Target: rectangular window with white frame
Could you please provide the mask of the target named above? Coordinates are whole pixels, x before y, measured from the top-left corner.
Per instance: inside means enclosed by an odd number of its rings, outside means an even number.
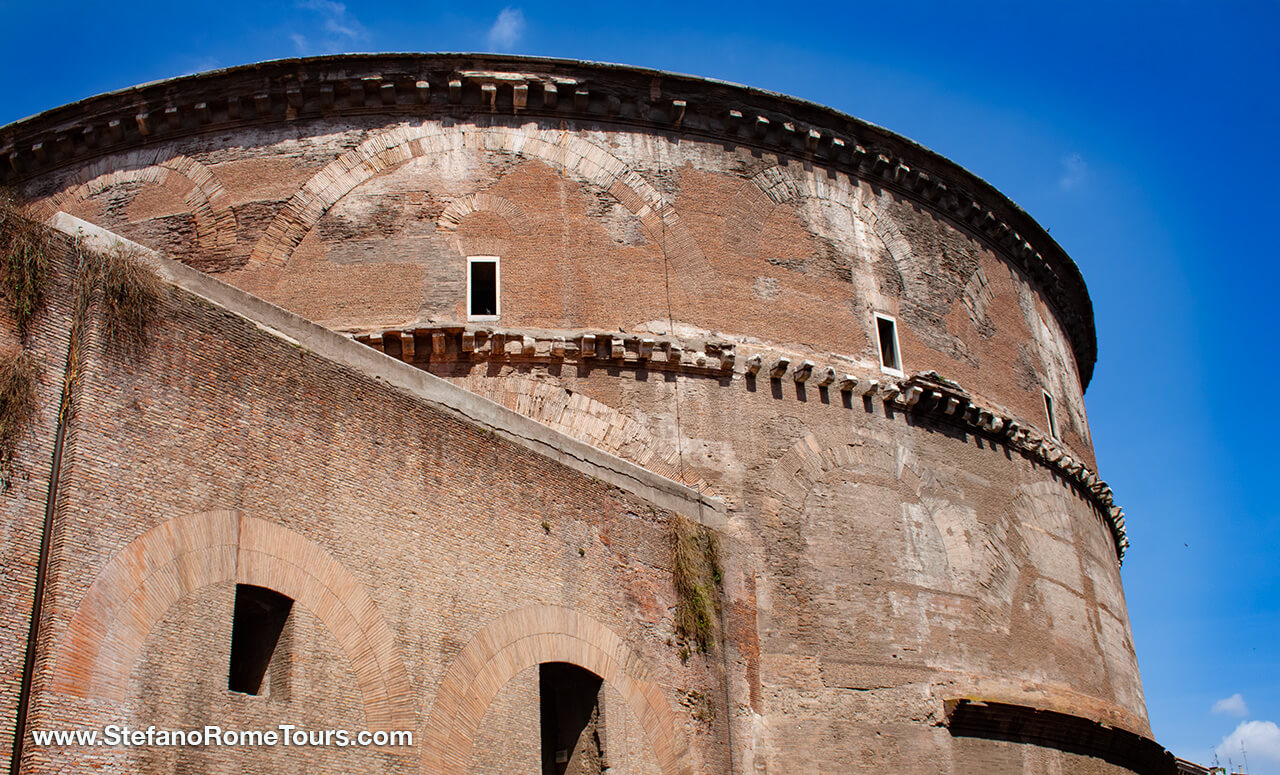
[[[1047,391],[1043,391],[1044,400],[1049,431],[1052,438],[1056,439],[1060,439],[1059,431],[1055,413],[1054,401],[1051,395]]]
[[[875,313],[877,339],[882,371],[895,376],[904,376],[895,319],[885,314]]]
[[[497,320],[500,315],[500,262],[497,256],[475,256],[467,258],[467,320]]]

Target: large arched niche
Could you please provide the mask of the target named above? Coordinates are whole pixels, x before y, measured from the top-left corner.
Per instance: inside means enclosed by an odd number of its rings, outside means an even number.
[[[376,730],[416,729],[417,715],[410,677],[394,641],[394,635],[363,585],[320,545],[282,526],[232,511],[211,511],[170,519],[138,537],[111,560],[94,581],[72,617],[56,655],[51,686],[52,693],[93,702],[121,702],[126,700],[130,673],[142,653],[149,633],[173,605],[191,593],[215,584],[231,582],[269,588],[286,595],[315,615],[335,637],[354,672],[362,696],[367,727]]]
[[[647,667],[617,634],[590,617],[560,606],[536,605],[509,612],[480,630],[454,659],[441,682],[424,729],[421,772],[433,775],[463,775],[471,762],[476,734],[490,705],[509,682],[528,669],[544,663],[561,662],[578,666],[601,677],[605,684],[620,695],[628,711],[642,728],[643,736],[663,775],[689,775],[692,771],[687,741],[678,727],[666,693],[653,679]]]
[[[282,721],[309,730],[366,728],[362,693],[351,690],[360,682],[335,633],[302,604],[294,604],[272,652],[269,667],[257,694],[249,695],[228,689],[232,642],[229,627],[235,614],[238,585],[228,580],[189,593],[169,608],[149,633],[140,658],[131,671],[126,720],[160,729],[185,729],[195,725],[213,724],[226,729],[266,729]],[[306,775],[318,768],[330,773],[355,772],[372,775],[401,771],[415,761],[417,752],[405,747],[324,746],[323,750],[304,751],[294,746],[275,745],[256,749],[253,771],[281,775]],[[242,769],[246,751],[242,746],[128,746],[119,751],[109,771],[178,775],[235,771]]]
[[[780,455],[765,483],[761,508],[761,531],[772,538],[761,588],[776,598],[770,611],[761,614],[764,648],[784,647],[799,632],[818,652],[843,631],[866,631],[862,645],[891,635],[865,607],[888,604],[889,590],[914,589],[936,600],[974,600],[972,614],[994,629],[1007,630],[1018,571],[1024,563],[1017,523],[1006,518],[985,524],[975,509],[908,443],[894,434],[860,429],[843,441],[807,434]],[[961,626],[965,620],[952,611],[931,614],[931,626]],[[863,604],[850,603],[857,596],[864,596]],[[900,638],[921,636],[903,631]]]
[[[447,127],[428,121],[422,125],[397,127],[378,132],[319,171],[283,206],[252,251],[248,267],[285,266],[299,244],[334,204],[359,185],[412,159],[456,154],[464,150],[498,152],[542,161],[572,177],[604,190],[640,220],[651,240],[664,244],[674,273],[694,280],[694,287],[705,287],[711,278],[710,267],[692,233],[665,196],[636,171],[601,145],[597,145],[578,134],[529,124],[519,126]]]
[[[60,211],[83,217],[146,243],[154,236],[138,232],[147,218],[186,214],[193,220],[192,245],[179,241],[168,245],[151,245],[184,259],[197,258],[203,268],[220,269],[234,251],[238,233],[238,223],[228,195],[218,177],[207,167],[193,158],[161,148],[147,148],[104,157],[79,169],[64,181],[62,190],[36,202],[36,209],[45,219]],[[122,195],[125,209],[114,218],[103,219],[91,201],[114,194]],[[105,205],[109,211],[114,205],[109,202]]]
[[[976,364],[976,357],[962,340],[935,324],[947,315],[980,269],[976,243],[952,248],[945,257],[930,245],[917,246],[902,230],[893,214],[893,196],[886,191],[844,176],[831,176],[799,164],[778,164],[759,171],[739,187],[728,210],[726,241],[737,252],[746,256],[758,256],[765,227],[783,210],[792,211],[810,233],[821,237],[826,255],[793,267],[807,274],[819,274],[851,282],[854,299],[878,311],[900,315],[927,347],[952,358]],[[978,310],[974,314],[974,326],[989,325]],[[863,325],[870,327],[870,316],[863,316]]]

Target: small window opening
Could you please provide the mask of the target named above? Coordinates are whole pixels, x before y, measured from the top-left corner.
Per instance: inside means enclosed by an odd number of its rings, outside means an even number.
[[[263,681],[294,602],[291,598],[264,587],[239,584],[236,589],[233,619],[228,688],[232,691],[252,695],[262,694]]]
[[[495,319],[500,315],[499,296],[500,269],[498,257],[470,257],[468,261],[468,319]]]
[[[1047,392],[1043,392],[1047,419],[1050,434],[1053,439],[1060,439],[1055,413],[1053,397]]]
[[[882,367],[888,371],[901,373],[901,366],[895,320],[889,317],[881,315],[876,316],[878,338]]]
[[[600,677],[578,666],[566,663],[544,663],[539,666],[542,755],[542,775],[564,775],[568,773],[602,772],[608,767],[603,746],[604,732],[599,695],[602,684]]]

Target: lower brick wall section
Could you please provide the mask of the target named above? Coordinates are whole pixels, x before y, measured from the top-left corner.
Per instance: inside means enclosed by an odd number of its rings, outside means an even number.
[[[583,667],[604,679],[622,697],[624,706],[637,721],[664,774],[691,773],[691,758],[687,743],[677,729],[668,696],[656,682],[645,660],[613,632],[589,617],[563,607],[534,606],[513,611],[489,625],[472,640],[454,662],[439,688],[425,728],[422,768],[429,773],[464,773],[470,761],[473,742],[488,706],[504,685],[529,667],[548,662],[565,662]]]
[[[23,773],[74,772],[86,767],[121,772],[418,772],[451,675],[479,676],[500,705],[487,723],[483,706],[463,714],[479,727],[445,739],[527,741],[537,713],[504,713],[503,686],[541,660],[574,661],[605,676],[627,709],[623,726],[639,772],[725,771],[728,750],[717,738],[689,748],[698,723],[678,702],[690,689],[722,697],[715,660],[700,656],[681,662],[670,616],[675,604],[669,566],[670,514],[663,509],[291,344],[244,319],[174,288],[165,300],[141,359],[130,361],[92,337],[64,474],[30,730],[95,729],[111,723],[191,729],[209,724],[255,729],[287,723],[307,728],[409,728],[417,737],[411,750],[304,749],[120,750],[28,746]],[[226,689],[235,582],[269,587],[297,601],[268,676],[269,696],[252,698]],[[487,672],[467,660],[495,645],[485,639],[496,631],[520,634],[498,660],[519,653],[527,663]],[[22,621],[21,604],[5,613]]]
[[[136,720],[162,728],[186,728],[194,719],[203,718],[229,729],[253,729],[270,722],[273,715],[307,729],[361,729],[366,723],[360,693],[351,691],[358,679],[332,631],[305,607],[295,606],[274,657],[262,695],[252,696],[227,691],[227,673],[231,643],[227,635],[235,597],[235,584],[225,581],[190,594],[169,609],[148,635],[142,654],[130,672],[127,689]],[[380,773],[394,771],[395,755],[371,749],[352,748],[309,751],[278,747],[253,750],[251,762],[256,771],[306,775],[320,753],[328,771]],[[174,748],[142,747],[127,750],[121,763],[130,772],[233,772],[246,763],[245,753],[234,748]]]
[[[132,670],[160,616],[185,598],[212,585],[232,582],[275,589],[315,615],[338,639],[343,655],[355,671],[370,727],[377,729],[408,729],[416,726],[415,705],[404,664],[394,645],[394,636],[362,585],[320,547],[299,534],[259,519],[243,518],[235,512],[208,512],[169,520],[144,534],[122,551],[101,572],[78,607],[59,650],[52,691],[87,698],[120,699],[126,689],[126,675]]]
[[[641,724],[629,710],[622,695],[610,685],[606,684],[601,689],[600,699],[603,733],[603,746],[609,767],[608,775],[661,775],[662,771],[649,745]]]

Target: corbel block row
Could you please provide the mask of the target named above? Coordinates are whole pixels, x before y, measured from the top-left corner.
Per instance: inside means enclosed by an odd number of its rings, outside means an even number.
[[[447,103],[452,106],[478,105],[486,111],[498,113],[527,111],[575,113],[618,119],[647,121],[660,125],[684,127],[687,116],[692,115],[689,98],[664,97],[590,83],[578,78],[551,76],[541,73],[482,71],[463,71],[450,74],[447,83]]]
[[[901,383],[893,402],[905,409],[925,413],[953,423],[963,425],[1015,448],[1032,461],[1052,470],[1093,503],[1112,533],[1116,545],[1118,561],[1122,561],[1129,543],[1125,529],[1124,512],[1116,505],[1112,489],[1084,464],[1076,459],[1056,440],[1037,433],[997,410],[974,403],[969,395],[953,382],[942,379],[932,371],[915,375]]]
[[[865,149],[848,141],[828,128],[807,124],[784,114],[759,112],[744,108],[731,108],[724,113],[720,128],[732,137],[776,147],[781,152],[808,158],[824,159],[839,164],[848,164],[851,160],[860,161],[859,154],[865,156]]]
[[[610,332],[535,333],[485,328],[468,328],[456,326],[391,330],[356,335],[354,339],[407,362],[503,360],[541,361],[550,363],[570,361],[602,367],[653,368],[721,378],[736,373],[751,379],[791,380],[799,386],[809,383],[884,403],[902,411],[925,414],[999,441],[1057,474],[1093,503],[1114,536],[1119,561],[1128,547],[1123,511],[1116,505],[1111,488],[1054,439],[1041,435],[1001,410],[979,404],[958,384],[927,371],[899,381],[858,377],[792,354],[773,351],[751,353],[739,362],[736,346],[722,342],[707,343],[695,351],[675,339]]]
[[[745,359],[741,373],[748,377],[759,377],[762,371],[769,379],[780,380],[788,378],[798,384],[812,383],[821,389],[828,389],[832,387],[841,392],[872,396],[881,392],[881,383],[875,379],[864,381],[848,373],[838,372],[835,367],[819,365],[809,359],[793,358],[790,354],[770,353],[753,353]],[[892,387],[893,392],[884,394],[885,400],[890,400],[898,388]]]
[[[572,335],[535,335],[498,329],[446,326],[435,328],[416,328],[411,331],[387,330],[353,335],[355,340],[405,361],[480,360],[525,359],[553,361],[573,360],[601,365],[617,365],[635,368],[651,368],[673,369],[706,375],[722,375],[733,372],[736,356],[735,347],[726,343],[710,343],[700,351],[687,350],[680,342],[652,337],[595,332]]]

